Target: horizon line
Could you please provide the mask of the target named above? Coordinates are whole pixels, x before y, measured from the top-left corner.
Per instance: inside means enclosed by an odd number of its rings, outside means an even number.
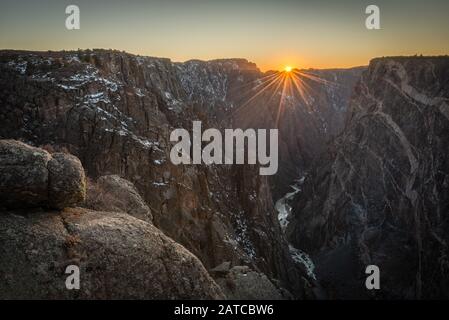
[[[139,54],[124,50],[108,48],[88,48],[66,49],[52,50],[54,49],[44,50],[20,49],[0,48],[0,52],[12,52],[35,53],[57,53],[68,52],[91,51],[107,51],[123,53],[134,56],[161,59],[167,59],[173,63],[186,63],[191,61],[210,62],[222,60],[242,60],[254,64],[259,71],[263,73],[278,71],[280,70],[269,68],[262,70],[257,63],[246,58],[240,57],[226,57],[207,59],[194,58],[178,61],[174,60],[173,58],[146,54]],[[423,54],[407,55],[376,56],[370,59],[367,64],[347,66],[339,66],[322,68],[318,67],[298,67],[294,66],[293,69],[300,70],[343,70],[361,68],[369,66],[373,60],[387,58],[434,58],[449,57],[449,52],[448,54],[438,55],[427,55]]]

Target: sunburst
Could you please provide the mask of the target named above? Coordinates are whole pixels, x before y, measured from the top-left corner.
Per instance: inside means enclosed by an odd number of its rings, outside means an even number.
[[[279,126],[280,119],[287,105],[287,101],[291,101],[293,98],[298,99],[303,103],[299,104],[289,104],[292,106],[304,106],[310,111],[312,106],[310,97],[313,89],[310,86],[310,82],[315,82],[325,86],[336,86],[337,84],[331,81],[325,79],[310,71],[303,71],[286,65],[283,70],[272,73],[244,85],[244,87],[250,87],[249,90],[242,90],[241,95],[246,97],[240,105],[233,113],[238,112],[248,112],[248,115],[258,110],[253,109],[257,106],[251,103],[258,97],[264,97],[263,95],[268,93],[269,95],[265,101],[269,103],[276,96],[280,96],[278,106],[276,117],[276,126]]]

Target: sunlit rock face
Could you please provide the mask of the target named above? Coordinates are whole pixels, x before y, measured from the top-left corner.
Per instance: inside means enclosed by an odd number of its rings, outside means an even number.
[[[151,212],[153,224],[198,257],[208,270],[228,260],[235,266],[244,265],[265,274],[272,280],[280,279],[281,284],[297,297],[303,297],[302,272],[295,267],[277,220],[268,179],[258,174],[258,168],[249,166],[174,166],[169,159],[170,148],[169,135],[174,128],[191,128],[193,120],[201,120],[204,127],[226,128],[233,124],[231,108],[236,107],[238,93],[242,85],[250,85],[258,77],[263,76],[254,64],[238,59],[199,62],[173,63],[167,59],[141,57],[115,51],[95,50],[91,51],[35,53],[29,52],[4,51],[0,53],[0,137],[18,139],[35,146],[42,146],[56,152],[66,150],[80,159],[89,177],[94,180],[101,176],[115,174],[132,182],[147,203]]]
[[[348,298],[368,297],[372,294],[365,289],[364,273],[367,265],[373,264],[379,266],[381,273],[381,290],[376,295],[385,298],[449,298],[448,255],[449,166],[447,152],[449,145],[449,58],[410,57],[374,59],[356,87],[350,106],[350,118],[343,133],[329,148],[328,156],[315,165],[309,172],[302,187],[303,191],[297,195],[293,207],[293,217],[288,230],[290,239],[296,247],[313,254],[317,276],[328,291],[329,297]]]

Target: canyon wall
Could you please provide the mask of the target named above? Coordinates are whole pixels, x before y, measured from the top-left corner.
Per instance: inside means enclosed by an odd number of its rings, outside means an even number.
[[[386,298],[448,298],[448,252],[449,166],[447,154],[449,146],[449,57],[399,57],[374,59],[356,87],[350,106],[350,118],[344,131],[329,147],[328,151],[309,171],[302,188],[293,201],[293,216],[288,230],[289,238],[295,246],[313,254],[318,276],[331,297],[346,298],[364,298],[372,296],[365,288],[365,267],[372,264],[379,266],[381,274],[381,289],[374,296]]]

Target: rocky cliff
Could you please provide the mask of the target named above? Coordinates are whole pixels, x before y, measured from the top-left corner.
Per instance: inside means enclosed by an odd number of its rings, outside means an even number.
[[[223,117],[232,106],[232,98],[227,97],[232,87],[243,81],[250,84],[261,73],[254,65],[244,60],[221,60],[209,62],[192,61],[182,64],[173,63],[167,59],[135,56],[115,51],[96,50],[92,51],[35,53],[3,51],[0,55],[0,123],[0,137],[18,139],[35,146],[42,146],[49,150],[70,152],[80,159],[90,178],[94,181],[100,176],[116,174],[132,182],[143,197],[151,212],[147,217],[160,229],[199,258],[206,268],[211,269],[224,262],[230,261],[233,266],[245,265],[259,272],[263,272],[271,279],[276,279],[298,297],[304,296],[302,271],[296,268],[278,224],[268,180],[256,173],[257,168],[249,166],[174,166],[168,158],[171,145],[167,140],[172,129],[185,127],[190,130],[193,120],[202,120],[204,127],[225,127],[234,120]]]
[[[356,86],[350,106],[350,118],[344,131],[329,148],[329,152],[308,173],[301,192],[295,195],[292,220],[289,226],[289,237],[296,247],[312,253],[318,276],[331,298],[365,298],[373,295],[378,298],[448,298],[448,253],[449,167],[447,153],[449,146],[449,57],[375,58]],[[365,290],[365,267],[372,264],[379,266],[381,274],[381,290],[375,293]]]

